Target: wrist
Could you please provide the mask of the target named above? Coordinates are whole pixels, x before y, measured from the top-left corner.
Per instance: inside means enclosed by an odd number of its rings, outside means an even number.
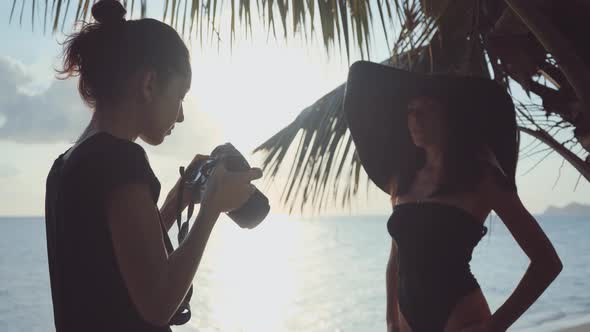
[[[171,202],[166,202],[161,206],[160,211],[159,209],[161,219],[167,224],[171,222],[177,218],[177,211],[176,204],[170,204],[174,201],[169,201]]]
[[[502,326],[502,325],[498,323],[497,319],[495,319],[493,315],[484,323],[484,324],[488,331],[499,332],[503,332],[507,330],[507,329]]]
[[[220,211],[211,204],[209,204],[205,202],[203,202],[200,207],[198,215],[205,222],[211,223],[214,224],[217,220],[221,213],[221,211]]]
[[[201,205],[201,210],[210,214],[220,214],[223,212],[221,207],[219,205],[219,200],[214,197],[216,195],[207,194],[203,193],[205,194],[202,194],[200,205]]]
[[[175,205],[177,204],[178,190],[178,181],[174,186],[169,192],[164,201],[163,206],[170,205]]]
[[[192,193],[184,187],[179,180],[170,191],[165,200],[163,204],[173,206],[174,210],[178,210],[178,200],[182,189],[183,196],[180,208],[183,212],[185,208],[186,208],[191,201],[190,197],[191,197]]]

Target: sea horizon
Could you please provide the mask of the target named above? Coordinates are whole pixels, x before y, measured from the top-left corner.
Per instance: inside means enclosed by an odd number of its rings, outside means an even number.
[[[383,331],[385,303],[384,272],[391,239],[387,233],[385,215],[372,216],[319,217],[314,220],[275,218],[271,215],[258,229],[244,231],[224,216],[216,227],[194,282],[197,290],[192,300],[193,318],[189,324],[173,330],[179,332],[222,331],[288,332],[292,331],[345,332]],[[0,266],[0,331],[48,331],[53,323],[47,265],[43,217],[20,216],[15,218],[0,217],[0,248],[5,253]],[[590,273],[590,250],[584,234],[590,233],[588,218],[539,218],[539,222],[554,244],[564,263],[564,270],[556,281],[510,330],[522,332],[535,331],[544,332],[555,331],[590,322],[590,294],[581,293],[579,289],[590,289],[590,281],[583,277]],[[516,285],[526,268],[527,259],[498,218],[487,218],[486,224],[490,230],[475,249],[472,262],[472,269],[493,311],[503,302]],[[35,318],[27,320],[19,318],[25,313]],[[172,227],[170,235],[174,242],[176,227]]]

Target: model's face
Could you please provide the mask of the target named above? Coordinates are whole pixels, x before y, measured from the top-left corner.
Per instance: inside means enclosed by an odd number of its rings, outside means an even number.
[[[416,146],[424,148],[441,147],[445,140],[447,127],[445,113],[442,104],[435,99],[430,97],[421,96],[411,99],[408,105],[408,127],[412,140]]]
[[[140,122],[142,123],[140,136],[147,144],[156,145],[162,143],[166,136],[170,135],[176,123],[180,123],[184,120],[184,116],[182,104],[184,98],[190,87],[190,77],[186,77],[178,74],[174,74],[163,83],[156,81],[153,82],[154,86],[151,90],[151,97],[144,110],[145,118]]]

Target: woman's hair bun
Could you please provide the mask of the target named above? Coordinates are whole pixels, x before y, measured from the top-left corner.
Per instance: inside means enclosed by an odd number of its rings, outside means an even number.
[[[116,23],[125,20],[124,17],[126,13],[125,9],[119,1],[113,0],[100,0],[94,4],[91,11],[92,15],[96,21],[102,24]]]

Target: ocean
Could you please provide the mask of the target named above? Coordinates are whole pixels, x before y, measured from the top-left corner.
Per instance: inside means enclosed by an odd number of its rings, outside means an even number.
[[[174,331],[272,332],[289,331],[385,331],[385,269],[390,247],[390,238],[386,230],[386,216],[372,217],[338,217],[303,219],[271,216],[255,230],[241,230],[227,218],[220,220],[213,233],[196,277],[192,302],[193,319],[184,327],[175,327]],[[47,263],[44,224],[43,218],[0,218],[0,332],[19,332],[54,331]],[[512,326],[511,331],[552,331],[590,321],[590,218],[537,218],[555,246],[564,264],[564,269],[558,278],[534,305]],[[478,280],[493,310],[500,306],[511,293],[525,271],[528,260],[498,218],[491,218],[485,223],[489,230],[474,252],[472,271]]]

